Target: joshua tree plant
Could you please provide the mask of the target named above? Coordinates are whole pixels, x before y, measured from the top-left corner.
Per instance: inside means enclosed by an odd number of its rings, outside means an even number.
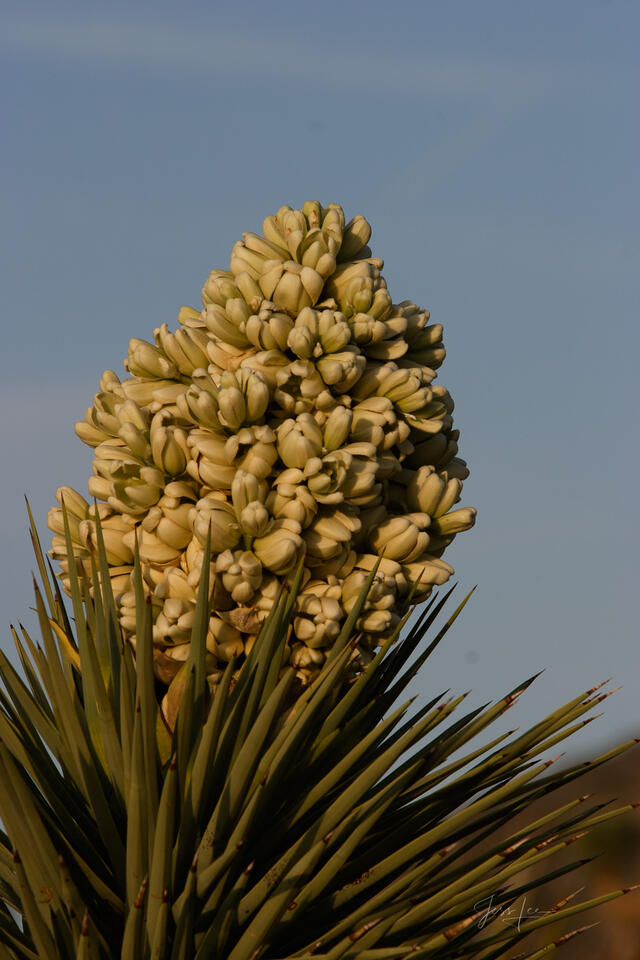
[[[466,600],[437,628],[448,596],[430,596],[454,571],[441,557],[454,535],[474,524],[475,510],[456,506],[468,470],[458,454],[450,396],[433,381],[444,356],[441,327],[408,300],[394,305],[368,244],[371,229],[361,216],[346,224],[341,207],[307,202],[300,211],[285,207],[233,247],[229,271],[214,271],[203,286],[204,310],[181,308],[177,333],[158,327],[153,343],[131,340],[124,381],[108,370],[77,434],[96,449],[88,500],[66,486],[49,518],[62,586],[72,600],[70,614],[31,525],[42,586],[35,589],[41,641],[13,629],[23,677],[1,655],[0,771],[0,959],[242,960],[503,957],[532,931],[626,892],[576,903],[570,898],[514,926],[500,921],[527,891],[580,865],[579,859],[532,878],[531,867],[566,849],[585,830],[630,808],[605,809],[581,796],[518,827],[510,823],[537,799],[581,775],[583,763],[552,773],[545,752],[584,724],[605,695],[598,687],[582,693],[522,734],[507,733],[467,746],[515,703],[533,677],[492,704],[453,717],[465,695],[416,704],[402,695],[458,615]],[[537,959],[586,928],[580,927],[520,956]],[[632,741],[591,762],[588,769],[631,746]]]

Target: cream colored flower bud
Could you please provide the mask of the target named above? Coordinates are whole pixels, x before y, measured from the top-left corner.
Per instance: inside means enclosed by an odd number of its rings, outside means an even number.
[[[162,512],[162,516],[157,525],[156,532],[159,538],[170,546],[182,550],[187,546],[191,539],[192,535],[190,516],[193,505],[191,501],[169,508],[165,502],[166,498],[162,498],[158,505]]]
[[[290,572],[295,566],[305,547],[305,543],[299,535],[300,531],[300,526],[296,521],[287,518],[273,521],[267,534],[254,540],[252,548],[263,565],[274,574],[280,575]]]
[[[236,434],[228,439],[225,445],[225,452],[228,462],[235,463],[236,467],[244,470],[254,475],[259,479],[267,479],[277,458],[277,452],[275,443],[276,435],[268,426],[253,426],[243,428]]]
[[[250,603],[256,591],[260,586],[262,581],[262,566],[255,554],[250,551],[239,551],[233,552],[227,549],[216,558],[216,572],[221,574],[224,587],[236,603],[243,604]]]
[[[340,487],[345,499],[351,503],[362,506],[370,505],[375,502],[380,495],[382,489],[381,484],[376,481],[376,476],[380,465],[375,458],[375,447],[370,445],[373,449],[374,453],[369,460],[363,457],[353,456],[345,478]]]
[[[131,400],[142,407],[147,407],[151,410],[157,396],[162,396],[163,390],[174,390],[176,396],[185,391],[185,384],[176,384],[175,380],[150,378],[152,379],[130,379],[123,381],[122,388],[126,398]]]
[[[366,359],[353,344],[350,349],[336,353],[328,354],[318,359],[316,366],[324,382],[335,389],[344,392],[349,392],[365,370],[366,364]]]
[[[233,275],[229,271],[213,270],[210,273],[202,289],[202,299],[205,304],[212,302],[224,307],[227,299],[238,296],[239,292],[234,280]]]
[[[240,369],[236,375],[237,380],[242,391],[246,407],[246,418],[249,423],[253,423],[261,419],[267,411],[270,398],[270,391],[265,378],[259,371],[253,371],[249,369]]]
[[[267,498],[267,506],[272,515],[277,518],[289,518],[298,522],[303,529],[309,526],[318,510],[318,503],[308,488],[304,485],[302,471],[283,471],[287,474],[295,472],[300,474],[300,481],[293,483],[277,483],[276,489],[271,491]]]
[[[233,504],[237,517],[240,518],[242,512],[248,504],[256,501],[264,503],[268,492],[268,484],[263,480],[259,480],[256,476],[249,473],[246,470],[238,469],[235,473],[231,487],[231,492]]]
[[[89,478],[88,483],[88,491],[90,496],[98,500],[106,500],[112,495],[112,485],[109,480],[99,476],[94,475]]]
[[[303,643],[293,643],[290,660],[292,664],[296,669],[316,666],[320,666],[324,663],[325,655],[322,650],[312,648]]]
[[[186,573],[181,569],[175,567],[168,570],[166,577],[168,595],[195,603],[197,596],[196,591],[189,582]]]
[[[148,411],[141,407],[132,400],[128,399],[118,404],[116,411],[116,417],[120,426],[130,423],[144,433],[148,432],[150,417]]]
[[[403,563],[403,570],[407,578],[410,583],[417,583],[425,585],[441,585],[445,583],[454,572],[454,568],[442,560],[424,553],[420,558],[410,563]]]
[[[132,375],[144,378],[168,378],[172,379],[178,377],[178,368],[164,354],[159,348],[143,340],[134,338],[130,340],[128,357],[125,363],[125,367]]]
[[[94,447],[98,445],[109,438],[111,434],[96,427],[86,421],[80,421],[75,423],[74,428],[76,435],[85,443],[90,446]],[[91,413],[91,408],[87,411],[87,415]]]
[[[416,444],[414,451],[407,459],[406,464],[415,469],[424,464],[432,464],[442,470],[454,458],[458,450],[457,440],[458,432],[454,431],[448,434],[438,433],[420,443]]]
[[[184,473],[189,455],[186,432],[181,428],[169,425],[170,419],[163,411],[156,414],[151,422],[150,431],[150,438],[151,450],[154,462],[159,469],[172,476],[176,476]]]
[[[211,547],[212,553],[217,554],[228,548],[233,549],[241,539],[241,528],[236,518],[234,509],[229,503],[208,497],[199,500],[191,515],[194,534],[201,546],[205,547],[209,531],[211,535]]]
[[[65,541],[65,527],[63,510],[58,507],[53,507],[49,509],[47,516],[47,525],[49,529],[60,536]],[[71,538],[74,543],[80,543],[79,525],[81,521],[80,518],[68,512],[68,521]]]
[[[221,660],[226,662],[243,654],[244,648],[242,636],[238,630],[216,616],[212,616],[209,621],[209,628],[206,643],[207,649]]]
[[[383,339],[387,331],[384,323],[367,313],[359,312],[350,317],[348,321],[351,331],[352,340],[359,345],[365,345],[378,342]]]
[[[144,461],[149,455],[150,449],[148,441],[148,435],[131,422],[125,422],[120,428],[118,432],[118,436],[126,445],[137,458]]]
[[[64,506],[69,516],[81,520],[86,519],[89,509],[89,503],[77,492],[69,486],[60,486],[56,492],[56,498],[61,506]]]
[[[295,420],[289,419],[284,421],[277,429],[277,447],[281,460],[289,467],[303,468],[308,460],[319,455],[322,451],[322,432],[310,413],[302,413]]]
[[[353,411],[342,405],[337,405],[329,414],[324,424],[323,437],[325,449],[329,451],[335,451],[345,443],[350,431],[353,419]]]
[[[298,614],[294,620],[294,634],[311,649],[320,649],[331,645],[340,632],[343,613],[341,606],[337,599],[329,596],[310,596],[303,593],[297,606]]]
[[[344,499],[345,495],[343,487],[347,479],[348,471],[352,461],[352,457],[341,449],[320,459],[314,459],[305,466],[305,476],[308,488],[317,502],[328,505],[341,503]]]
[[[246,272],[241,272],[235,277],[237,286],[242,296],[251,309],[253,314],[258,310],[263,299],[262,291],[256,281]]]
[[[445,480],[436,472],[434,467],[430,465],[424,465],[415,472],[406,488],[407,502],[412,509],[421,511],[433,517],[446,486]]]
[[[279,260],[269,260],[264,262],[263,273],[257,278],[261,289],[267,299],[272,301],[292,316],[296,316],[303,307],[313,305],[321,294],[324,283],[323,277],[312,268],[307,266],[303,266],[291,260],[283,263]]]
[[[147,483],[143,478],[132,477],[122,481],[114,481],[110,486],[110,491],[107,500],[110,506],[122,513],[130,513],[134,516],[143,515],[151,507],[156,504],[162,493],[161,485]]]
[[[177,401],[177,405],[181,415],[186,420],[190,420],[195,424],[219,431],[223,429],[218,416],[218,406],[217,399],[208,392],[192,383]]]
[[[154,339],[158,348],[175,366],[180,373],[189,377],[195,368],[206,366],[207,360],[206,345],[208,338],[205,332],[192,328],[179,330],[174,334],[169,332],[166,322],[154,330]]]
[[[244,533],[251,537],[260,536],[264,534],[270,519],[270,515],[264,504],[258,501],[252,501],[241,511],[240,522]]]
[[[221,389],[218,396],[219,420],[227,428],[234,431],[239,430],[245,420],[247,411],[245,401],[241,390],[235,385],[230,385]]]
[[[359,292],[366,291],[370,303],[377,289],[387,286],[379,272],[384,263],[378,258],[370,258],[338,266],[334,273],[327,281],[325,287],[326,296],[333,297],[339,304],[342,311],[347,317],[356,312],[361,312],[368,308],[359,304],[355,310],[353,301]],[[366,296],[361,296],[361,302],[367,303]]]
[[[126,538],[132,531],[130,523],[119,517],[106,517],[101,523],[103,539],[108,563],[113,566],[127,565],[133,563],[133,551]],[[84,520],[79,525],[79,539],[83,546],[91,553],[97,553],[97,547],[98,543],[95,520]]]
[[[209,332],[222,341],[236,348],[244,348],[248,342],[245,329],[239,329],[230,318],[224,307],[214,303],[208,303],[202,311],[202,320]],[[206,362],[199,366],[208,366]]]
[[[469,507],[465,508],[460,508],[433,520],[431,528],[434,534],[441,536],[449,536],[463,531],[469,529],[474,526],[477,512],[474,508]]]
[[[373,549],[381,556],[396,560],[410,562],[425,552],[429,542],[429,536],[407,517],[393,517],[378,526],[369,536],[369,541]]]
[[[271,301],[263,300],[257,313],[248,318],[246,325],[246,334],[250,342],[260,350],[277,350],[282,351],[286,349],[288,336],[293,327],[294,320],[287,314],[277,310],[276,305]]]
[[[371,235],[371,226],[362,215],[358,215],[351,220],[345,227],[339,254],[339,261],[348,261],[353,260],[368,243]]]
[[[399,619],[391,610],[371,610],[360,616],[356,622],[357,629],[366,633],[377,634],[387,633]]]
[[[325,389],[325,384],[313,364],[307,361],[299,360],[285,366],[277,373],[276,378],[275,400],[282,409],[290,413],[297,414],[308,412],[312,410],[317,399]]]
[[[295,326],[288,335],[287,345],[291,351],[303,360],[307,360],[314,356],[314,350],[318,341],[316,335],[308,328]]]

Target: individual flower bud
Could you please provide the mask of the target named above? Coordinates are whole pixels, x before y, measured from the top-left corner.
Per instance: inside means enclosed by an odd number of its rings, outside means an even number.
[[[236,518],[233,507],[227,502],[207,497],[198,501],[191,515],[194,534],[202,547],[206,546],[207,538],[210,532],[212,553],[217,554],[228,548],[235,548],[241,537],[241,528]]]
[[[327,310],[322,312],[320,326],[320,343],[322,350],[325,354],[333,354],[347,349],[351,339],[351,329],[342,314]]]
[[[249,369],[239,369],[236,376],[242,390],[246,406],[246,418],[248,422],[253,423],[261,419],[267,411],[270,398],[270,391],[264,376],[258,371],[253,371]]]
[[[324,424],[323,434],[324,446],[327,451],[335,451],[345,443],[350,431],[353,419],[353,411],[342,405],[338,405],[329,414]]]
[[[207,360],[206,345],[208,338],[206,333],[195,328],[181,329],[174,334],[169,332],[166,322],[154,330],[154,339],[158,348],[175,366],[181,375],[190,376],[195,368],[206,366]]]
[[[225,445],[225,452],[228,462],[234,463],[238,469],[242,469],[254,475],[259,479],[266,479],[269,475],[277,457],[277,452],[275,443],[276,435],[268,426],[244,427],[236,434],[228,439]]]
[[[270,492],[266,500],[267,506],[272,515],[277,518],[289,518],[298,522],[303,529],[311,523],[318,509],[318,505],[314,496],[304,484],[305,474],[295,467],[282,472],[274,482],[275,489]]]
[[[212,616],[209,621],[209,627],[206,640],[207,650],[212,653],[219,659],[226,662],[242,655],[244,651],[244,645],[241,633],[232,626],[216,616]]]
[[[264,504],[258,501],[252,501],[241,511],[240,521],[243,532],[250,537],[260,536],[264,534],[270,519],[270,515]]]
[[[180,309],[177,317],[179,324],[188,326],[192,324],[201,325],[201,311],[195,308],[185,305],[183,305]]]
[[[339,261],[350,261],[354,259],[368,243],[371,235],[371,227],[364,217],[358,215],[351,220],[345,227],[338,257]]]
[[[141,460],[147,459],[150,451],[148,440],[148,434],[131,422],[125,422],[120,428],[118,432],[118,436],[135,456]]]
[[[224,587],[236,603],[243,604],[250,603],[256,591],[260,586],[262,581],[262,566],[255,554],[250,551],[234,551],[226,550],[217,557],[215,566],[216,572],[221,574]]]
[[[184,645],[189,641],[194,619],[194,603],[177,597],[170,597],[164,600],[163,606],[157,617],[153,626],[153,637],[155,643]]]
[[[292,647],[290,661],[296,669],[304,669],[309,667],[320,666],[324,663],[325,655],[322,650],[310,647],[303,643],[295,643]]]
[[[132,375],[144,378],[165,378],[170,379],[177,378],[179,374],[175,364],[171,362],[159,348],[143,340],[135,338],[130,340],[128,357],[125,363],[125,367]]]
[[[193,492],[189,491],[188,495],[170,496],[166,494],[160,498],[155,509],[160,510],[160,516],[155,531],[158,537],[170,546],[183,550],[191,540],[192,532],[190,517],[197,495]],[[167,490],[175,484],[168,484]],[[186,486],[180,483],[181,487]]]
[[[294,634],[311,649],[321,649],[330,646],[339,634],[343,612],[337,598],[327,595],[317,596],[305,591],[300,595],[296,604],[296,610],[297,614],[294,619]]]
[[[239,519],[243,510],[249,503],[258,502],[264,503],[268,492],[268,484],[263,480],[259,480],[256,476],[251,474],[245,470],[238,469],[235,473],[231,486],[231,492],[233,504],[236,514]]]
[[[375,634],[387,634],[399,620],[398,615],[389,610],[371,610],[361,615],[356,622],[356,628],[366,633]]]
[[[383,339],[387,331],[386,325],[381,321],[374,318],[371,314],[360,312],[350,317],[348,321],[350,328],[352,341],[360,346],[378,342]]]
[[[328,354],[322,357],[317,361],[316,366],[324,382],[335,389],[344,392],[348,392],[362,375],[366,366],[366,358],[359,352],[357,347],[352,345],[349,349],[336,353]]]
[[[415,472],[407,486],[407,500],[412,510],[420,510],[432,517],[435,515],[435,511],[446,486],[445,480],[436,472],[434,467],[430,465],[424,465]]]
[[[253,314],[258,310],[263,299],[262,291],[256,281],[246,272],[241,272],[235,278],[238,289]]]
[[[150,429],[150,438],[151,450],[154,462],[159,469],[172,476],[176,476],[184,473],[189,456],[189,451],[186,434],[183,429],[170,424],[171,417],[164,412],[159,412],[152,418]]]
[[[207,427],[216,431],[223,430],[219,419],[218,412],[217,392],[215,396],[193,383],[187,389],[183,395],[178,398],[177,405],[181,416],[199,426]]]
[[[228,299],[239,296],[239,291],[233,276],[229,271],[213,270],[210,273],[202,289],[202,295],[203,303],[215,303],[220,306],[224,307]]]
[[[257,348],[261,350],[275,350],[282,351],[286,349],[288,337],[293,327],[294,320],[287,314],[277,310],[276,305],[271,301],[263,300],[257,313],[249,317],[246,324],[246,334],[250,342]]]
[[[308,489],[318,503],[328,505],[341,503],[345,497],[344,488],[352,461],[351,455],[343,450],[338,450],[321,458],[314,458],[306,464],[304,474]]]
[[[469,529],[474,526],[477,512],[474,508],[468,507],[454,510],[433,520],[431,528],[434,534],[444,537]]]
[[[305,547],[305,543],[300,536],[300,526],[296,521],[287,518],[272,521],[268,533],[261,537],[257,538],[253,541],[253,549],[262,564],[275,575],[282,575],[291,571],[295,566]]]
[[[131,379],[123,381],[122,389],[127,399],[131,400],[140,406],[149,408],[150,413],[155,413],[163,406],[173,404],[180,395],[185,392],[186,387],[184,383],[178,383],[174,380],[150,378],[151,379]]]
[[[222,425],[233,431],[239,430],[245,420],[247,411],[245,401],[242,392],[236,384],[232,383],[221,388],[218,395],[218,414],[220,422]],[[235,380],[233,374],[229,375]]]
[[[407,457],[406,465],[417,470],[421,465],[428,464],[436,466],[439,470],[446,468],[447,464],[454,458],[458,450],[457,440],[458,436],[458,431],[439,432],[425,440],[416,444],[413,453]]]
[[[325,287],[325,295],[334,298],[338,303],[342,312],[348,317],[354,313],[366,311],[367,307],[360,306],[362,302],[371,302],[376,290],[387,286],[380,274],[380,270],[383,265],[383,261],[377,258],[371,258],[338,266],[331,277],[327,281]],[[365,296],[360,298],[360,303],[354,303],[354,299],[361,291],[365,291]]]
[[[261,289],[267,299],[272,301],[292,316],[296,316],[303,307],[312,305],[319,299],[324,283],[323,277],[311,267],[303,266],[292,261],[282,262],[278,260],[269,260],[264,263],[263,273],[257,278]]]
[[[381,524],[370,534],[369,541],[373,549],[381,556],[396,560],[410,562],[425,552],[429,542],[429,535],[407,516],[403,517],[394,517]],[[426,526],[430,522],[425,513],[421,525]]]
[[[133,476],[123,480],[116,480],[109,484],[109,492],[106,498],[111,507],[121,513],[125,514],[129,513],[133,516],[142,516],[157,503],[162,493],[162,481],[153,483],[148,482],[142,476],[138,477]],[[94,485],[90,483],[90,489],[95,489]]]
[[[444,584],[454,572],[453,567],[438,558],[425,554],[411,563],[403,563],[402,568],[410,584],[417,583],[419,588],[428,586]]]
[[[89,510],[89,503],[82,496],[69,486],[62,486],[57,489],[56,494],[56,498],[59,504],[65,508],[69,517],[72,517],[78,520],[82,520],[86,518]]]
[[[297,355],[300,359],[307,360],[314,356],[314,350],[318,341],[317,337],[311,330],[306,327],[299,327],[295,326],[290,332],[287,341],[287,345],[291,351]]]
[[[334,510],[333,514],[324,513],[317,515],[311,525],[305,530],[303,535],[307,546],[307,552],[309,556],[316,557],[324,561],[331,559],[340,554],[344,547],[351,542],[353,532],[345,522],[337,517]]]
[[[383,610],[392,608],[396,600],[396,585],[393,577],[385,576],[383,572],[379,569],[375,575],[365,602],[365,610],[376,609]],[[346,577],[342,585],[341,598],[345,611],[349,614],[357,602],[369,576],[369,571],[364,571],[356,568],[350,575]]]
[[[280,369],[276,375],[275,399],[282,409],[292,414],[299,414],[311,411],[317,399],[325,389],[325,384],[312,363],[306,361],[298,360]]]
[[[118,404],[115,412],[118,423],[121,426],[130,423],[136,427],[143,433],[147,433],[149,428],[150,418],[148,411],[141,407],[132,400],[127,399]]]
[[[303,468],[308,460],[319,455],[322,451],[322,432],[310,413],[302,413],[294,420],[290,419],[283,422],[277,430],[277,447],[281,459],[286,466]]]

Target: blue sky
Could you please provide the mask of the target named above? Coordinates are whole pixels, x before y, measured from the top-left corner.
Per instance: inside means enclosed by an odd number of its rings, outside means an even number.
[[[439,377],[454,395],[462,452],[472,468],[464,499],[479,509],[477,528],[459,537],[448,555],[463,588],[480,585],[462,621],[426,671],[421,690],[473,688],[474,703],[497,697],[529,673],[548,668],[517,709],[521,725],[608,675],[625,685],[587,736],[598,744],[640,730],[637,706],[640,689],[636,603],[639,529],[635,494],[638,473],[639,131],[637,115],[640,6],[619,0],[401,2],[299,3],[5,2],[0,13],[1,124],[4,135],[1,228],[3,347],[0,363],[3,564],[0,594],[3,621],[29,619],[31,559],[21,496],[28,493],[43,535],[56,488],[65,482],[85,492],[92,454],[72,433],[107,367],[120,372],[130,336],[148,338],[162,321],[174,329],[179,306],[198,303],[201,284],[211,267],[226,267],[232,242],[286,202],[298,207],[307,199],[342,203],[348,216],[361,212],[373,223],[373,251],[386,260],[385,275],[394,299],[414,299],[444,325],[448,357]]]

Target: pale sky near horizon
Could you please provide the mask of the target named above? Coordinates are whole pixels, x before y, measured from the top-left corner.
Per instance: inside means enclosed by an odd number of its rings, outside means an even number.
[[[231,244],[285,202],[298,207],[307,199],[342,203],[348,216],[362,212],[373,224],[372,244],[395,300],[414,299],[444,325],[448,357],[438,376],[455,398],[461,454],[471,465],[463,502],[479,508],[477,528],[460,536],[448,554],[462,591],[479,584],[468,609],[422,675],[420,692],[473,689],[473,704],[500,696],[529,674],[547,668],[508,720],[522,726],[609,675],[624,688],[606,703],[606,714],[569,748],[579,753],[623,735],[639,735],[640,665],[636,605],[639,527],[637,510],[639,309],[638,117],[640,5],[620,0],[397,2],[152,2],[5,2],[0,12],[1,128],[4,135],[2,195],[1,503],[3,540],[0,606],[2,623],[29,618],[31,556],[22,497],[28,494],[45,540],[47,511],[61,483],[85,492],[92,453],[73,434],[106,367],[121,372],[130,336],[152,339],[152,329],[166,321],[173,330],[181,304],[197,305],[202,282],[211,267],[227,267]],[[12,642],[4,625],[3,649]]]

